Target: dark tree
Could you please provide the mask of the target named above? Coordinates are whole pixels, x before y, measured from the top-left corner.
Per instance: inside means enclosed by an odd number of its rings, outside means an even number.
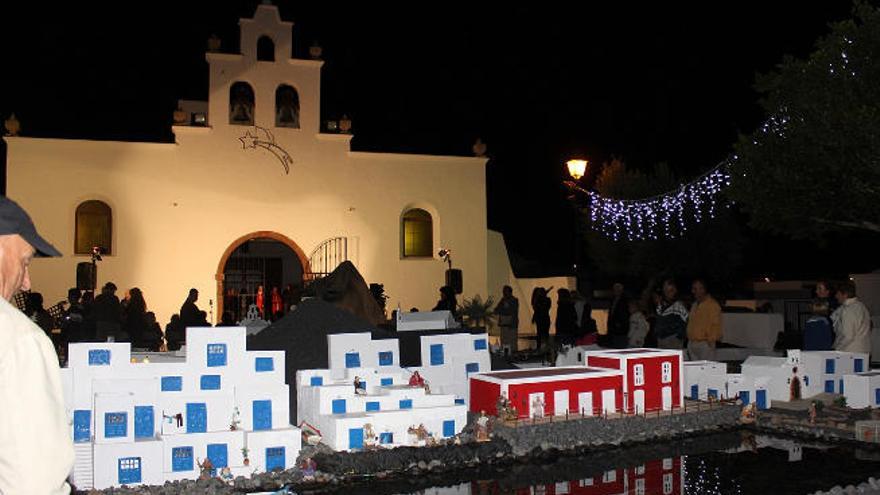
[[[820,238],[835,231],[850,230],[880,233],[880,10],[858,0],[853,9],[853,19],[831,24],[831,33],[819,40],[812,54],[805,61],[788,57],[771,73],[758,76],[756,87],[762,95],[761,105],[770,117],[767,124],[750,135],[742,136],[736,148],[739,158],[732,170],[734,174],[731,195],[749,215],[751,224],[758,229],[799,238]]]

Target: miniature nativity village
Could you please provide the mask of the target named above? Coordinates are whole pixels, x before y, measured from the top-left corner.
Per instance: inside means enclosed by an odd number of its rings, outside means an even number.
[[[841,308],[831,318],[840,336],[848,326],[866,325],[859,346],[778,345],[792,326],[805,327],[813,288],[825,302],[816,281],[755,283],[755,298],[716,303],[701,280],[693,281],[695,301],[688,311],[667,283],[651,302],[651,341],[646,316],[614,286],[613,295],[585,292],[581,272],[522,277],[501,234],[487,228],[486,146],[478,141],[470,157],[352,151],[351,119],[321,121],[321,47],[313,46],[308,59],[295,58],[293,26],[271,2],[261,2],[250,17],[240,19],[239,53],[223,53],[219,38],[208,42],[208,101],[181,100],[173,116],[174,143],[162,143],[21,136],[15,119],[6,120],[7,195],[27,212],[15,225],[30,224],[65,253],[58,257],[41,247],[12,304],[43,326],[32,305],[38,290],[49,337],[61,363],[58,382],[73,459],[67,481],[73,493],[270,493],[581,494],[806,493],[851,484],[849,493],[880,493],[880,317],[880,274],[854,273],[840,284]],[[672,199],[617,202],[578,185],[588,164],[573,160],[568,192],[589,196],[591,225],[600,233],[631,240],[685,227],[684,215],[710,221],[719,189],[730,183],[729,161],[677,190]],[[150,330],[127,333],[121,320],[98,319],[90,338],[75,338],[85,328],[87,300],[96,309],[115,296],[116,284],[131,288],[123,304],[130,309],[149,294]],[[4,446],[0,444],[0,493],[22,494],[4,469]],[[791,473],[786,483],[740,473]],[[685,197],[698,204],[654,214]],[[658,328],[676,318],[679,326],[663,336]],[[457,297],[483,294],[501,297],[471,298],[458,307]],[[42,300],[70,300],[43,310]],[[8,230],[30,240],[31,229]],[[622,313],[626,330],[613,330]],[[565,331],[564,317],[578,330]],[[546,323],[537,313],[545,305]]]

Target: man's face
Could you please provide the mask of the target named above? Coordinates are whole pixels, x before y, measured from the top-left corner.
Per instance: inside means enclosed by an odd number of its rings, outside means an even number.
[[[702,282],[697,281],[692,284],[692,293],[696,300],[701,300],[705,297],[706,293],[706,289]]]
[[[835,295],[837,300],[839,304],[844,304],[848,298],[849,297],[846,293],[839,290],[838,290]]]
[[[0,296],[10,302],[14,295],[21,290],[30,290],[29,265],[35,253],[34,248],[20,236],[16,234],[0,236]]]
[[[677,289],[674,284],[666,283],[663,287],[664,296],[668,301],[672,301],[676,298],[677,294]]]
[[[624,291],[624,286],[620,283],[615,283],[612,288],[614,297],[621,297]]]

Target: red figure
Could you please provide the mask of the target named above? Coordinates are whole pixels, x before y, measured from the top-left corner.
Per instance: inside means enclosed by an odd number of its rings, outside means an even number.
[[[281,296],[279,292],[277,287],[273,287],[271,294],[271,300],[272,314],[273,316],[281,314],[283,305]]]
[[[264,300],[263,287],[259,285],[257,289],[256,300],[256,305],[259,312],[261,318],[264,318]]]
[[[418,371],[415,371],[411,376],[409,380],[409,386],[416,387],[424,387],[424,379],[420,375]]]

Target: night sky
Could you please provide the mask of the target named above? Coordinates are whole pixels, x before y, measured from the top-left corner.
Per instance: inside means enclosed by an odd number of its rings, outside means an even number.
[[[666,162],[684,180],[714,165],[728,154],[739,133],[749,133],[763,118],[752,86],[756,72],[770,71],[786,54],[805,56],[830,22],[849,17],[850,2],[747,2],[650,7],[633,4],[613,9],[545,3],[500,7],[422,3],[393,6],[278,0],[283,19],[294,21],[295,56],[305,58],[314,39],[324,47],[322,119],[337,118],[344,112],[354,118],[354,150],[467,155],[477,136],[487,141],[492,159],[488,168],[489,226],[502,231],[517,254],[541,262],[549,272],[562,272],[571,258],[573,214],[561,185],[564,159],[579,154],[598,164],[618,155],[631,167],[649,169],[655,162]],[[71,2],[61,8],[31,1],[29,6],[5,6],[0,26],[4,52],[0,92],[0,117],[15,111],[27,136],[170,141],[171,116],[178,98],[207,99],[206,39],[214,32],[223,39],[223,51],[238,51],[238,17],[251,17],[258,2],[189,2],[93,3]],[[800,261],[791,261],[790,250],[826,257],[834,246],[815,247],[754,234],[748,274],[802,275]],[[831,265],[829,271],[875,268]]]

